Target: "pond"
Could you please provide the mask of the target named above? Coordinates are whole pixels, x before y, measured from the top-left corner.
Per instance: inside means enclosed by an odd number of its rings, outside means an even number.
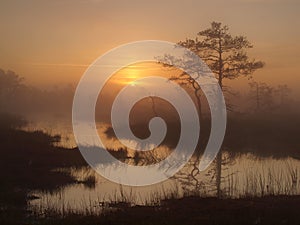
[[[178,198],[188,194],[196,194],[204,197],[211,196],[215,196],[216,192],[214,163],[206,170],[194,176],[199,182],[198,187],[195,189],[195,183],[191,174],[193,163],[192,161],[178,173],[167,181],[153,185],[142,187],[130,187],[114,183],[102,177],[89,167],[79,169],[71,168],[66,171],[72,174],[78,181],[77,183],[61,188],[54,192],[42,192],[34,191],[30,194],[39,197],[29,201],[29,207],[41,213],[47,210],[54,210],[62,213],[66,211],[86,213],[99,213],[108,208],[113,209],[118,207],[122,204],[135,205],[159,205],[161,200],[169,198]],[[280,158],[266,157],[262,158],[250,153],[248,154],[236,154],[232,156],[226,152],[223,152],[222,181],[222,192],[224,197],[236,198],[252,196],[275,195],[295,195],[300,194],[299,181],[300,161],[290,157]],[[60,124],[51,123],[47,124],[38,124],[32,125],[26,128],[28,130],[41,129],[51,134],[60,134],[62,138],[59,144],[65,147],[72,148],[76,146],[72,132],[71,126]],[[115,140],[106,140],[110,148],[118,149],[120,147]],[[103,132],[104,128],[99,125],[99,133]]]

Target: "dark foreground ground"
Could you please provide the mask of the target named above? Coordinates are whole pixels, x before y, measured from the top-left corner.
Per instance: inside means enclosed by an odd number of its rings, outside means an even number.
[[[270,225],[281,225],[300,224],[300,214],[299,210],[300,202],[300,196],[280,196],[272,197],[268,197],[249,199],[240,199],[236,200],[228,199],[205,198],[193,197],[186,197],[182,199],[164,201],[161,206],[139,206],[123,208],[113,212],[109,212],[102,216],[86,216],[75,214],[68,214],[62,217],[53,215],[45,218],[35,219],[31,219],[30,222],[25,222],[22,224],[42,224],[49,225],[60,224],[65,225],[72,224],[85,225],[89,224],[114,225],[192,225],[209,225],[213,224],[218,225],[253,225],[257,224]]]

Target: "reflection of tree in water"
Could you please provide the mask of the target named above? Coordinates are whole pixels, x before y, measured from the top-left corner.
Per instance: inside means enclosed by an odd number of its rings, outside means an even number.
[[[250,59],[247,54],[246,50],[253,47],[246,37],[242,36],[233,36],[229,33],[229,29],[228,27],[216,22],[212,22],[210,28],[200,31],[195,39],[187,39],[184,41],[179,42],[179,45],[186,47],[201,57],[215,75],[221,89],[224,91],[223,79],[235,79],[241,76],[246,76],[250,77],[256,70],[261,68],[264,66],[263,62]],[[201,114],[201,108],[200,95],[198,95],[199,86],[195,85],[195,81],[198,76],[193,77],[193,76],[184,72],[176,77],[171,78],[181,84],[190,84],[195,89],[195,95],[198,100],[198,110]],[[216,158],[216,178],[217,196],[221,198],[222,192],[221,188],[222,174],[221,176],[222,168],[222,148]],[[191,69],[187,67],[193,66],[188,59],[176,59],[167,55],[166,54],[164,62],[171,61],[170,65],[174,64],[174,60],[181,60],[184,68]],[[195,177],[199,174],[199,172],[196,167],[191,172],[192,179],[196,182],[196,186],[199,186],[199,183]],[[200,120],[202,116],[200,113]],[[186,57],[189,57],[188,53]]]

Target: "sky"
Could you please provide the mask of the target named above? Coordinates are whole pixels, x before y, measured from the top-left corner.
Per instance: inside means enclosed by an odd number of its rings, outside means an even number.
[[[209,27],[210,22],[219,21],[229,26],[232,35],[245,35],[254,46],[249,55],[265,62],[267,67],[253,74],[256,80],[274,85],[287,84],[293,90],[294,94],[300,95],[299,85],[300,81],[300,28],[300,0],[211,0],[207,1],[197,0],[159,0],[51,0],[0,0],[0,68],[14,71],[25,78],[27,83],[42,87],[46,87],[63,84],[76,84],[88,66],[97,58],[114,47],[128,42],[151,39],[177,42],[186,38],[194,38],[199,31]],[[242,79],[231,84],[238,85],[246,81]]]

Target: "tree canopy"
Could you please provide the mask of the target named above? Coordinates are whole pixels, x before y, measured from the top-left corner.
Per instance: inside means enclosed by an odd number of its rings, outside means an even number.
[[[234,79],[241,75],[248,76],[258,69],[262,68],[265,64],[261,61],[257,61],[254,59],[250,59],[247,53],[247,49],[253,48],[253,45],[248,41],[246,37],[241,35],[237,36],[230,35],[228,26],[224,25],[219,22],[212,22],[210,28],[203,30],[199,32],[196,38],[192,39],[187,39],[184,41],[180,41],[179,45],[183,46],[191,50],[201,57],[205,61],[217,78],[222,89],[224,84],[222,82],[224,78],[230,79]]]

